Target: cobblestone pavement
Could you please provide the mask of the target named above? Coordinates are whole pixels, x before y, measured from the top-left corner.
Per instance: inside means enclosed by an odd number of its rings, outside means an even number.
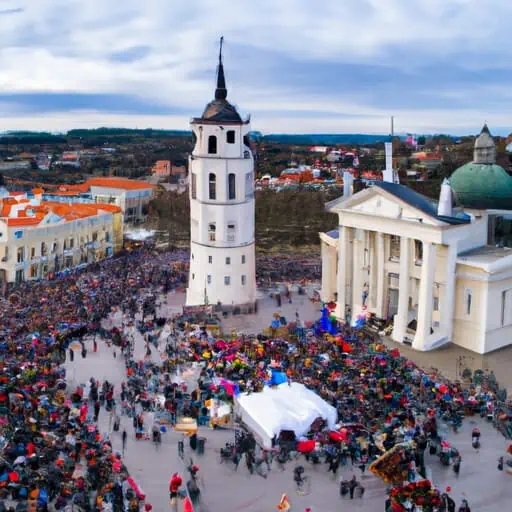
[[[291,474],[295,463],[289,463],[284,472],[274,465],[267,479],[255,475],[251,476],[242,463],[236,473],[230,465],[219,463],[219,448],[233,437],[231,431],[200,428],[199,435],[207,438],[205,456],[193,458],[199,465],[204,484],[202,512],[269,512],[274,510],[282,494],[287,493],[292,504],[292,512],[301,512],[307,507],[311,507],[313,512],[334,512],[342,510],[365,512],[378,512],[384,509],[385,489],[381,481],[370,475],[362,476],[358,468],[343,468],[342,473],[348,479],[354,472],[367,490],[363,498],[352,501],[339,498],[337,481],[327,474],[325,466],[313,466],[301,460],[311,481],[311,490],[308,496],[297,496]],[[502,512],[509,509],[512,502],[512,476],[497,470],[497,460],[503,453],[508,443],[484,420],[468,418],[459,434],[445,432],[446,437],[458,447],[463,458],[460,475],[456,477],[451,469],[441,466],[438,460],[431,457],[426,460],[434,482],[443,489],[447,486],[452,486],[452,495],[459,503],[461,495],[465,493],[474,512]],[[164,435],[163,442],[157,451],[150,441],[135,440],[131,423],[127,418],[123,418],[120,432],[125,428],[129,435],[125,460],[129,469],[146,493],[156,512],[170,510],[168,499],[168,484],[170,476],[174,471],[184,471],[184,464],[177,456],[177,443],[181,435],[171,431]],[[124,378],[124,365],[121,357],[114,358],[112,350],[101,344],[99,352],[95,354],[89,349],[87,359],[83,359],[77,354],[73,363],[67,362],[69,378],[74,384],[84,382],[93,375],[100,380],[108,379],[118,387]],[[482,449],[478,452],[471,447],[470,433],[476,421],[482,432]],[[144,353],[142,337],[136,336],[135,357],[142,357]],[[103,409],[100,414],[101,431],[108,432],[108,415]],[[120,433],[111,433],[114,448],[121,449]],[[267,325],[267,320],[262,317],[263,322],[258,331]],[[310,314],[316,319],[317,312],[313,309]],[[179,302],[175,294],[172,301]],[[411,358],[416,359],[414,352]]]

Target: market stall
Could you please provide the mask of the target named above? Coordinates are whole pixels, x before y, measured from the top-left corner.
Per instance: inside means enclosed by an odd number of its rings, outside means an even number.
[[[313,424],[319,418],[325,421],[330,429],[334,429],[337,421],[337,413],[336,409],[302,384],[296,383],[284,384],[274,387],[265,387],[262,392],[249,394],[245,393],[235,397],[235,413],[265,448],[272,448],[272,439],[278,436],[283,431],[292,431],[298,439],[307,434]]]

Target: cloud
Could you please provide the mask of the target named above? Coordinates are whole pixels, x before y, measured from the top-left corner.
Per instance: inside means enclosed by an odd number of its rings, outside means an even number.
[[[25,10],[22,8],[8,8],[6,9],[0,9],[0,16],[5,15],[9,15],[21,13]]]
[[[0,101],[10,114],[0,119],[0,129],[11,129],[17,111],[23,123],[30,122],[30,114],[45,114],[48,129],[98,121],[99,125],[142,121],[174,128],[186,128],[190,117],[198,114],[212,97],[219,35],[225,35],[225,61],[230,99],[244,112],[252,112],[253,127],[265,132],[388,131],[389,115],[396,115],[398,129],[405,131],[475,131],[485,118],[493,128],[511,129],[504,113],[512,108],[510,89],[512,70],[508,49],[512,43],[507,24],[512,14],[512,3],[507,0],[488,0],[485,10],[478,0],[315,0],[238,0],[188,0],[184,2],[161,0],[87,0],[39,0],[23,6],[9,0],[0,4],[0,13],[17,10],[16,16],[0,16]]]

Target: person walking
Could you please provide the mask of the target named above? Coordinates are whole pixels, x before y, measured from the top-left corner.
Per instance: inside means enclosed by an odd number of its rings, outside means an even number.
[[[357,488],[358,484],[357,480],[355,474],[349,482],[349,487],[350,499],[353,499],[355,490]]]
[[[124,457],[126,449],[127,441],[127,433],[125,429],[123,429],[122,436],[122,456]]]
[[[74,352],[72,348],[69,348],[69,354],[70,362],[73,362],[74,360]]]
[[[94,421],[97,422],[99,417],[100,408],[100,404],[99,400],[97,400],[94,405]]]

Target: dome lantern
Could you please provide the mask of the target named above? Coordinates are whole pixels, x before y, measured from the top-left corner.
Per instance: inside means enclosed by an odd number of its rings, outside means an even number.
[[[474,150],[474,163],[481,164],[496,164],[496,147],[493,139],[488,127],[485,123],[480,134],[475,141]]]

